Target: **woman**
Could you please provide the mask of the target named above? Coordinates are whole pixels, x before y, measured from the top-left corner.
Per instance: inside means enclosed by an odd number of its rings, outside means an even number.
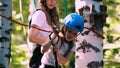
[[[74,45],[75,40],[78,35],[78,34],[82,32],[84,27],[84,19],[83,21],[82,17],[75,13],[71,13],[73,14],[70,14],[66,17],[65,18],[63,24],[64,24],[61,29],[60,31],[61,31],[59,35],[59,36],[58,38],[55,34],[51,34],[51,35],[48,40],[49,41],[46,41],[43,45],[42,47],[41,45],[41,52],[44,53],[44,54],[41,61],[42,63],[40,67],[41,68],[61,68],[61,65],[67,64],[66,63],[70,58],[74,52],[75,50],[75,43]],[[58,63],[58,67],[56,67],[56,63],[53,61],[57,58]],[[54,56],[57,55],[57,57]],[[51,46],[52,45],[54,46]],[[57,53],[54,53],[55,52]]]
[[[42,55],[43,54],[39,52],[40,50],[41,45],[45,42],[48,37],[50,33],[42,31],[41,31],[37,29],[36,28],[43,29],[49,31],[54,31],[54,26],[56,26],[59,30],[59,23],[58,14],[56,9],[56,5],[58,0],[40,0],[38,4],[38,8],[36,12],[34,12],[34,14],[32,16],[31,22],[31,26],[37,27],[35,28],[34,28],[30,27],[29,33],[28,38],[29,36],[29,41],[37,44],[36,48],[34,50],[33,55],[30,60],[30,64],[29,64],[31,68],[38,68],[38,66],[42,63],[40,62]]]

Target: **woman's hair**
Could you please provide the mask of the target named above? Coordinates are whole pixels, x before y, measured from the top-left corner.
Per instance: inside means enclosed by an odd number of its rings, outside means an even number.
[[[52,8],[54,9],[49,9],[46,4],[46,0],[39,0],[38,5],[38,7],[44,11],[46,15],[48,22],[48,23],[53,29],[53,25],[56,25],[58,29],[59,27],[60,29],[60,24],[58,15],[56,7]]]

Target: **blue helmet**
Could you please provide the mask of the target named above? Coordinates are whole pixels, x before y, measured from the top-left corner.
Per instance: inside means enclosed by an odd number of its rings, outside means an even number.
[[[81,33],[83,31],[84,27],[84,20],[81,16],[76,13],[72,13],[68,15],[64,18],[63,23],[63,24],[69,28],[70,28],[77,31]]]

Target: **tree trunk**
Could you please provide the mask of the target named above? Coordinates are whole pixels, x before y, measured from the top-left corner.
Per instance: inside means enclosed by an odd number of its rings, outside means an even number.
[[[10,50],[11,38],[10,33],[11,35],[11,22],[6,19],[1,17],[0,20],[0,68],[9,68],[9,62],[11,54],[10,55]],[[11,17],[12,13],[11,2],[12,4],[11,0],[0,0],[0,14],[2,14],[6,16]]]
[[[103,68],[103,38],[94,32],[91,31],[87,29],[84,29],[84,30],[81,35],[79,35],[77,39],[78,39],[76,43],[76,49],[77,49],[75,53],[75,68]],[[106,13],[106,9],[107,7],[103,5],[102,4],[102,0],[76,0],[75,4],[76,12],[80,14],[82,17],[83,15],[84,21],[85,19],[85,24],[84,26],[91,29],[92,30],[93,30],[102,35],[103,35],[103,24],[105,23],[107,15]]]

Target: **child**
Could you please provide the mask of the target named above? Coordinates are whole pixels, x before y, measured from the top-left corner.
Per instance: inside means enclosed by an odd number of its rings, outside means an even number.
[[[41,61],[42,65],[41,63],[40,68],[55,68],[56,65],[55,64],[54,60],[57,58],[59,68],[61,68],[61,65],[64,65],[70,58],[74,52],[75,50],[75,43],[74,45],[75,40],[78,35],[78,34],[82,32],[84,28],[84,22],[83,18],[79,15],[75,13],[73,13],[69,14],[69,15],[65,17],[63,24],[64,24],[61,29],[59,33],[59,36],[57,36],[54,34],[52,34],[46,43],[43,44],[43,46],[41,46],[41,52],[44,53],[44,54]],[[54,53],[55,52],[56,52],[56,56],[58,57],[54,57],[55,54]],[[53,53],[53,49],[54,51]],[[51,46],[52,45],[54,46]]]

